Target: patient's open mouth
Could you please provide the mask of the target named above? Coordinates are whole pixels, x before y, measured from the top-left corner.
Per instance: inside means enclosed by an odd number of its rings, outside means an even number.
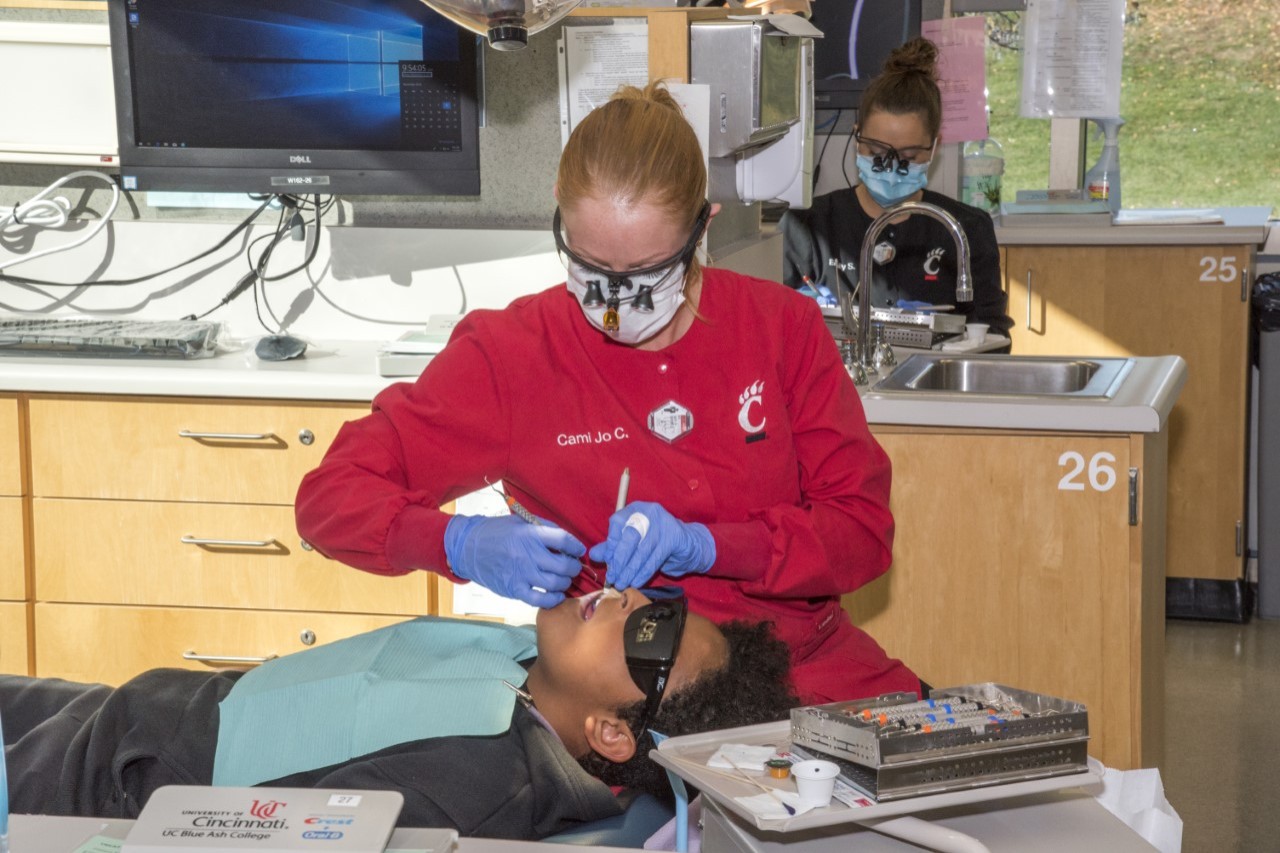
[[[599,603],[604,597],[606,591],[602,589],[597,591],[586,594],[580,598],[579,608],[580,616],[583,621],[588,621],[592,618]]]
[[[621,597],[620,593],[610,588],[603,588],[580,597],[579,606],[580,616],[583,621],[589,621],[594,615],[600,603],[607,598],[616,597]]]

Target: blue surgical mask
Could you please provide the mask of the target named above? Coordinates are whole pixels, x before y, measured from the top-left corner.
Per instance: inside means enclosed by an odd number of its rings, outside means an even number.
[[[901,176],[896,169],[888,169],[878,172],[873,170],[873,158],[868,155],[857,154],[855,159],[860,180],[874,200],[882,207],[888,207],[909,197],[926,186],[929,163],[917,164],[912,163],[907,165],[907,174]]]

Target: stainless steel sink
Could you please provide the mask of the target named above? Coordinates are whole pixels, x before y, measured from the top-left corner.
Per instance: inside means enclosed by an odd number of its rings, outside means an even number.
[[[1133,366],[1133,359],[1119,358],[1058,357],[1002,355],[970,355],[916,354],[908,357],[887,376],[872,386],[872,391],[952,393],[975,395],[1070,397],[1077,398],[1111,398]]]

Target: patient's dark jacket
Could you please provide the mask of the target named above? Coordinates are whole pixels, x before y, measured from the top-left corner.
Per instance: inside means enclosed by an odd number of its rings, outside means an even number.
[[[0,675],[0,717],[4,730],[12,813],[135,818],[154,789],[168,784],[210,784],[218,729],[218,703],[230,691],[240,673],[160,669],[149,671],[118,687]],[[293,774],[263,784],[267,786],[398,790],[405,796],[399,826],[453,827],[465,836],[525,839],[542,838],[582,823],[621,814],[622,809],[608,787],[584,771],[536,715],[517,703],[507,732],[487,737],[450,736],[407,742],[330,766]]]

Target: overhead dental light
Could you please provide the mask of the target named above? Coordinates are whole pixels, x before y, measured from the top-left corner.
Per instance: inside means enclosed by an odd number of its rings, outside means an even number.
[[[421,0],[426,5],[463,28],[487,37],[490,46],[499,50],[516,50],[526,47],[528,36],[542,30],[559,20],[583,0]]]

